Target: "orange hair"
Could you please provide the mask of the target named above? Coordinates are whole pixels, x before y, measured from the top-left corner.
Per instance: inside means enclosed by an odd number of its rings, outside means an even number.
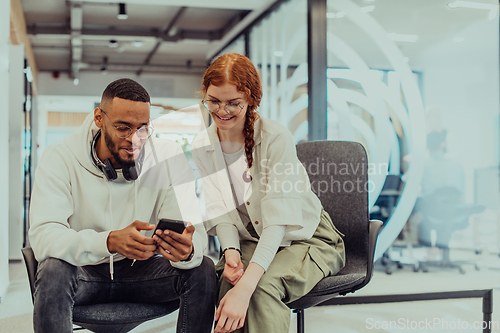
[[[252,152],[255,144],[254,137],[254,121],[260,117],[255,110],[260,104],[262,96],[262,88],[260,76],[252,62],[245,56],[235,53],[227,53],[218,57],[209,67],[204,74],[202,84],[202,92],[205,96],[210,85],[219,86],[229,83],[236,86],[238,92],[242,92],[246,97],[248,104],[245,123],[243,133],[245,140],[245,152],[248,163],[248,168],[251,168],[253,161]]]

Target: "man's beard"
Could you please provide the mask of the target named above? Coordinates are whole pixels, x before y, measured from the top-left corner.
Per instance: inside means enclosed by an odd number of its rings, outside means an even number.
[[[107,131],[104,130],[104,139],[107,147],[116,162],[118,162],[122,167],[128,167],[135,166],[135,159],[133,155],[131,160],[125,160],[120,157],[119,152],[116,148],[116,146],[112,140],[111,136],[109,135]]]

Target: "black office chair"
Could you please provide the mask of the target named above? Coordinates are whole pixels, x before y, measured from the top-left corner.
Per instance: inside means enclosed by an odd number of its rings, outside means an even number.
[[[370,213],[370,219],[376,219],[382,221],[385,227],[388,221],[394,212],[405,185],[400,175],[387,175],[387,176],[382,189]],[[411,254],[411,258],[413,258],[413,253],[412,246],[405,229],[403,229],[396,240],[404,240],[406,244],[397,246],[393,244],[390,248],[386,250],[378,262],[382,265],[387,275],[388,274],[392,274],[394,265],[399,269],[401,269],[406,265],[412,266],[414,272],[418,272],[419,268],[419,263],[416,259],[409,263],[404,263],[401,261],[391,259],[390,254],[394,249],[398,248],[402,255],[403,249],[408,249]]]
[[[399,175],[387,175],[382,189],[370,213],[370,219],[376,219],[381,221],[385,224],[392,214],[396,206],[400,196],[404,187],[404,183]]]
[[[164,316],[178,309],[179,305],[179,300],[170,302],[157,304],[133,303],[110,303],[80,306],[74,306],[73,311],[73,323],[82,327],[73,330],[86,329],[98,333],[121,333],[128,332],[137,326],[146,321]],[[23,248],[22,251],[28,274],[32,297],[33,299],[34,291],[35,276],[38,265],[31,248]]]
[[[375,246],[378,234],[383,222],[376,220],[369,221],[367,181],[367,158],[365,150],[361,144],[354,142],[332,141],[314,141],[298,144],[297,148],[298,158],[305,166],[310,178],[312,190],[316,193],[320,181],[326,181],[333,186],[327,193],[321,192],[319,197],[325,210],[329,213],[336,227],[345,235],[344,239],[346,254],[346,266],[334,276],[325,277],[307,294],[301,298],[292,302],[287,305],[297,313],[297,333],[305,333],[304,310],[329,300],[329,304],[334,304],[334,297],[354,292],[363,287],[370,281],[373,271],[373,262]],[[319,163],[319,167],[309,167]],[[346,173],[345,165],[348,169]]]

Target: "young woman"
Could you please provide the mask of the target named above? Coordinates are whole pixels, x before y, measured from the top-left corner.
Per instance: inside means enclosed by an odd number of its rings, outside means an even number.
[[[193,143],[193,156],[203,177],[203,182],[208,220],[205,225],[209,233],[218,236],[223,250],[223,256],[216,267],[221,276],[215,332],[231,332],[242,327],[244,332],[256,333],[269,332],[277,333],[289,331],[290,311],[286,304],[306,294],[325,276],[337,273],[345,264],[344,245],[341,236],[315,194],[311,191],[308,177],[303,166],[298,160],[292,135],[286,128],[277,122],[259,116],[256,111],[262,96],[260,77],[256,69],[249,59],[236,53],[229,53],[221,56],[214,61],[204,74],[202,90],[204,97],[202,103],[211,116],[213,123],[207,130],[199,134]]]

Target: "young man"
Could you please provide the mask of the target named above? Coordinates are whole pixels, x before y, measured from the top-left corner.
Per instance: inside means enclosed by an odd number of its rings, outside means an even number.
[[[122,302],[161,303],[179,299],[178,332],[211,332],[215,305],[216,277],[213,262],[203,256],[207,238],[197,206],[192,169],[179,146],[173,142],[155,139],[150,121],[150,97],[142,86],[130,79],[120,79],[109,84],[102,96],[101,103],[80,127],[59,143],[49,146],[44,153],[36,171],[31,205],[29,238],[36,258],[39,262],[35,285],[34,304],[34,329],[36,333],[49,332],[72,332],[72,305]],[[182,234],[167,232],[150,235],[160,218],[176,219],[191,222]]]

